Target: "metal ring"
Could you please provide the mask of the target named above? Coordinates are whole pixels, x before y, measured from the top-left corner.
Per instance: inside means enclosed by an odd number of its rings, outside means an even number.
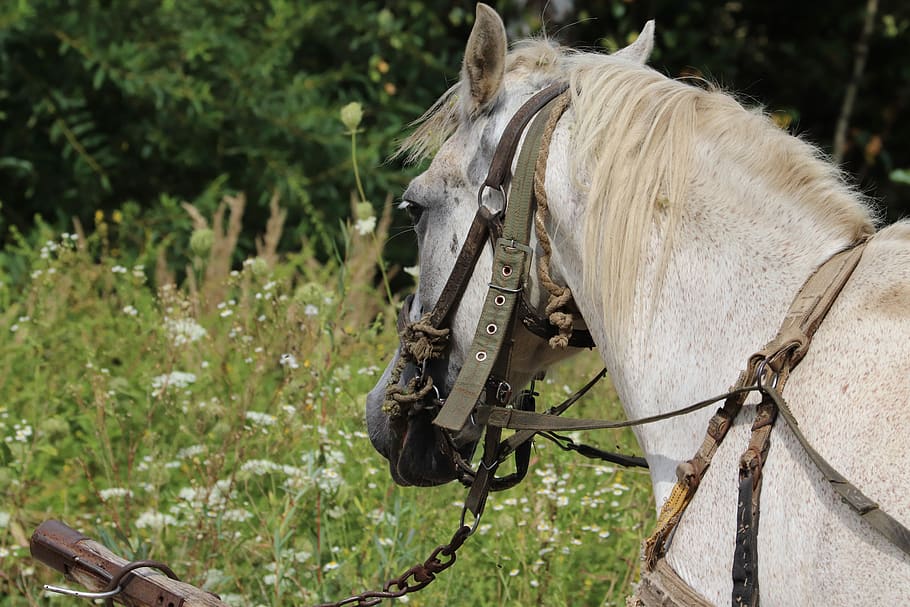
[[[486,184],[482,184],[478,191],[478,196],[477,200],[478,204],[478,208],[484,206],[483,201],[483,194],[486,189],[493,189],[497,191],[501,194],[503,203],[503,209],[505,209],[507,205],[507,196],[504,187],[501,185],[496,188]],[[492,212],[492,209],[489,210]]]
[[[758,363],[755,373],[755,383],[758,388],[763,390],[766,389],[763,383],[762,379],[766,371],[768,372],[771,381],[770,388],[772,390],[776,389],[780,378],[780,373],[775,371],[769,367],[767,357]]]
[[[475,516],[472,524],[469,529],[468,536],[472,535],[478,527],[480,519],[480,516]],[[460,521],[460,527],[466,527],[467,505],[463,505]]]

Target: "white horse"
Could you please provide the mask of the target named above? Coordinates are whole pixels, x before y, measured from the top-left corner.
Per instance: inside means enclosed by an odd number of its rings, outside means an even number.
[[[476,210],[477,193],[506,122],[531,95],[557,80],[569,82],[572,102],[554,132],[546,175],[554,272],[570,289],[630,419],[653,415],[724,392],[733,384],[749,356],[775,335],[796,291],[823,261],[875,229],[873,211],[815,148],[775,127],[761,112],[745,109],[726,93],[671,80],[644,65],[653,46],[651,23],[635,43],[611,56],[567,51],[540,40],[520,43],[509,53],[501,17],[486,5],[477,5],[477,19],[466,49],[461,80],[426,114],[404,148],[414,159],[435,154],[427,171],[410,183],[402,204],[414,216],[420,252],[420,284],[411,320],[433,307]],[[910,525],[910,223],[902,222],[878,230],[783,394],[810,442],[839,471],[904,525]],[[910,603],[910,559],[842,504],[790,431],[778,421],[764,470],[758,548],[762,605],[897,605]],[[674,535],[666,558],[687,584],[713,604],[729,604],[736,516],[738,460],[748,440],[754,409],[747,405],[736,419]],[[431,485],[455,477],[426,413],[397,428],[380,409],[389,369],[367,400],[367,419],[374,446],[389,459],[393,477],[401,484]],[[676,464],[693,456],[702,440],[711,410],[636,428],[637,438],[650,466],[656,505],[661,507],[674,483]],[[451,345],[446,360],[429,365],[443,399],[462,367],[480,314],[493,257],[485,250],[451,322]],[[518,334],[510,380],[516,386],[572,351],[556,350],[522,332]],[[461,445],[476,437],[479,430],[469,425],[459,438]],[[494,208],[500,203],[495,193],[486,190],[483,202]],[[532,301],[540,302],[536,284],[531,285]]]

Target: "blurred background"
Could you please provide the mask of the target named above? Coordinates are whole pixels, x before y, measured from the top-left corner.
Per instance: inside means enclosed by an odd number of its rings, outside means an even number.
[[[208,217],[226,194],[245,193],[246,207],[235,254],[237,263],[255,253],[254,235],[264,232],[275,197],[287,214],[277,251],[304,250],[323,261],[344,246],[343,222],[352,216],[352,149],[338,111],[352,101],[363,105],[356,155],[366,199],[380,215],[417,171],[388,160],[404,130],[457,78],[464,44],[473,21],[474,2],[359,2],[267,0],[148,0],[112,1],[9,0],[0,7],[0,237],[3,248],[32,233],[38,220],[62,232],[71,229],[75,217],[89,230],[99,217],[115,217],[119,246],[132,257],[166,257],[179,278],[191,254],[186,250],[193,219],[179,207],[186,200]],[[815,143],[842,164],[862,190],[876,200],[890,221],[910,211],[910,127],[905,119],[910,91],[910,4],[903,0],[822,0],[742,2],[645,0],[533,1],[494,1],[513,38],[542,33],[573,47],[612,51],[630,41],[648,18],[658,21],[653,67],[671,77],[698,75],[736,93],[745,104],[764,106],[780,126]],[[406,217],[395,212],[385,253],[390,267],[414,264],[415,246],[405,230]],[[2,268],[12,283],[26,269],[4,255]],[[404,275],[392,273],[391,286],[399,288]]]

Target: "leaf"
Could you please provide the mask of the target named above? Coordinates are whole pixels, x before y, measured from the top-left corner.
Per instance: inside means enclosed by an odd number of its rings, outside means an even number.
[[[910,185],[910,169],[894,169],[889,175],[890,180],[896,183]]]

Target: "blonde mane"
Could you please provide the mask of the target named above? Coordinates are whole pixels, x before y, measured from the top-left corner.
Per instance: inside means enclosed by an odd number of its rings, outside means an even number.
[[[663,259],[673,245],[673,228],[684,210],[695,165],[695,143],[701,138],[717,142],[729,156],[787,196],[799,200],[821,225],[838,225],[854,237],[873,231],[873,214],[860,195],[846,184],[839,170],[825,160],[817,148],[779,129],[762,111],[746,109],[731,96],[712,87],[700,88],[662,75],[650,68],[620,58],[559,48],[544,39],[521,42],[508,55],[507,78],[569,79],[575,120],[572,130],[573,174],[583,176],[587,193],[584,240],[585,292],[601,293],[611,328],[623,325],[631,314],[636,282],[646,252],[647,236],[659,212],[664,224]],[[418,122],[419,126],[400,148],[411,161],[428,156],[467,118],[458,103],[462,84],[455,84]]]
[[[574,150],[576,164],[590,180],[587,195],[584,244],[586,292],[603,294],[603,309],[607,310],[612,333],[627,320],[631,313],[636,283],[649,240],[647,236],[659,212],[664,217],[662,261],[673,246],[674,227],[684,211],[692,176],[697,173],[695,150],[698,139],[711,141],[737,162],[785,196],[800,200],[821,225],[839,226],[854,239],[873,230],[873,218],[869,208],[845,182],[840,172],[823,158],[818,149],[778,128],[762,111],[746,109],[731,96],[719,90],[701,88],[666,77],[645,66],[601,55],[573,54],[566,57],[576,116]],[[658,292],[663,281],[660,272],[654,289]]]

